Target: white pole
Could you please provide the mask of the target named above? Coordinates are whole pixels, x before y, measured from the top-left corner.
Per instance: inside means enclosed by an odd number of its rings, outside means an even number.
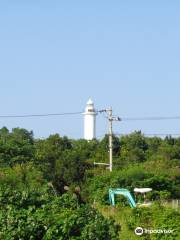
[[[113,156],[113,151],[112,136],[112,120],[113,122],[112,113],[112,109],[111,107],[108,111],[109,116],[108,121],[109,119],[109,166],[110,172],[112,172]]]
[[[104,112],[108,113],[109,130],[109,135],[108,133],[109,137],[109,164],[108,164],[110,172],[112,172],[113,162],[113,136],[112,125],[113,121],[120,121],[122,120],[118,117],[116,117],[112,116],[112,107],[111,107],[108,109],[97,111],[101,113]],[[93,163],[95,164],[108,165],[105,163]]]

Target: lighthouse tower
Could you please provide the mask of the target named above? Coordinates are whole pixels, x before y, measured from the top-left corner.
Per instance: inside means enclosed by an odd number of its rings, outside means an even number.
[[[85,111],[84,114],[84,139],[88,140],[92,140],[92,139],[96,138],[96,112],[94,108],[94,104],[92,100],[90,99],[89,99],[86,105]]]

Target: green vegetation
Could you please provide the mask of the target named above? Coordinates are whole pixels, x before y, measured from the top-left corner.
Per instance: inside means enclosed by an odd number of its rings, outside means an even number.
[[[73,198],[71,194],[64,194],[61,196],[54,196],[48,192],[48,189],[41,192],[35,192],[19,191],[7,189],[1,189],[0,194],[1,205],[0,206],[0,239],[8,240],[11,239],[30,239],[34,240],[41,239],[48,240],[57,239],[61,240],[68,239],[82,239],[86,240],[97,239],[117,239],[118,227],[114,224],[113,220],[106,219],[94,209],[88,205],[80,205],[77,198]]]
[[[24,129],[16,128],[11,131],[4,127],[0,131],[0,239],[6,240],[59,239],[109,240],[124,239],[171,239],[175,240],[180,238],[178,226],[180,221],[180,212],[179,207],[173,208],[171,201],[175,199],[180,199],[180,170],[179,166],[180,154],[180,138],[167,137],[163,139],[155,137],[149,138],[138,132],[119,138],[113,137],[114,166],[112,173],[100,166],[94,167],[93,162],[108,162],[108,136],[104,137],[101,141],[95,140],[89,142],[84,140],[74,140],[62,137],[57,134],[50,136],[46,139],[34,139],[33,133]],[[108,193],[108,188],[126,188],[133,194],[134,187],[150,187],[154,190],[146,195],[148,199],[153,204],[149,207],[139,207],[135,209],[130,209],[126,199],[118,196],[116,208],[109,206]],[[174,231],[170,234],[145,234],[140,237],[135,235],[134,230],[138,226],[148,229],[165,229]],[[143,203],[143,198],[139,197],[138,201]]]

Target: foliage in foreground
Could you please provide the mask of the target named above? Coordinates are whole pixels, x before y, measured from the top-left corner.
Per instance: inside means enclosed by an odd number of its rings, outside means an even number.
[[[171,208],[164,207],[160,205],[155,205],[150,208],[139,208],[133,209],[132,214],[126,218],[126,223],[129,229],[133,232],[136,227],[139,226],[143,228],[143,229],[156,230],[172,230],[173,232],[168,234],[160,233],[156,233],[150,235],[148,234],[144,234],[143,239],[160,240],[175,240],[180,238],[180,224],[179,226],[180,218],[180,212]]]
[[[25,240],[56,240],[54,239],[63,240],[69,239],[78,240],[110,240],[110,239],[114,240],[118,239],[118,226],[114,224],[114,221],[109,219],[105,219],[98,211],[86,204],[80,205],[76,197],[69,194],[65,194],[61,196],[54,196],[46,191],[40,193],[23,191],[23,192],[10,189],[6,188],[1,189],[0,194],[0,239],[7,240],[11,239],[12,240],[20,239]]]
[[[116,206],[115,208],[110,206],[103,206],[99,204],[96,205],[97,209],[106,217],[112,217],[115,221],[121,225],[121,239],[126,240],[139,240],[137,239],[146,240],[180,240],[180,224],[179,226],[180,218],[180,209],[176,209],[176,210],[166,206],[166,207],[156,203],[149,207],[140,207],[133,209],[128,207]],[[150,233],[152,234],[147,233],[145,229],[150,230],[171,230],[173,231],[165,234],[163,233]],[[138,227],[142,227],[144,230],[144,234],[140,236],[135,235],[135,229]]]

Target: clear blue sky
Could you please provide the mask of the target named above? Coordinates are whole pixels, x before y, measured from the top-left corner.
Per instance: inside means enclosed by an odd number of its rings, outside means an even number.
[[[73,0],[61,1],[31,0],[27,1],[17,0],[0,1],[0,115],[13,114],[31,114],[82,111],[89,97],[93,99],[98,110],[112,105],[114,113],[120,117],[159,116],[169,116],[180,115],[180,13],[180,2],[166,0],[136,1],[132,0],[120,1],[99,0],[83,1]],[[83,134],[83,116],[67,116],[63,117],[20,119],[0,119],[0,127],[5,125],[9,128],[20,126],[34,131],[35,137],[46,137],[50,134],[57,133],[74,138],[81,138]],[[169,121],[123,122],[114,124],[114,132],[128,133],[134,130],[141,130],[145,133],[180,133],[180,120],[173,120]],[[99,115],[97,121],[97,136],[103,135],[107,129],[107,121]]]

